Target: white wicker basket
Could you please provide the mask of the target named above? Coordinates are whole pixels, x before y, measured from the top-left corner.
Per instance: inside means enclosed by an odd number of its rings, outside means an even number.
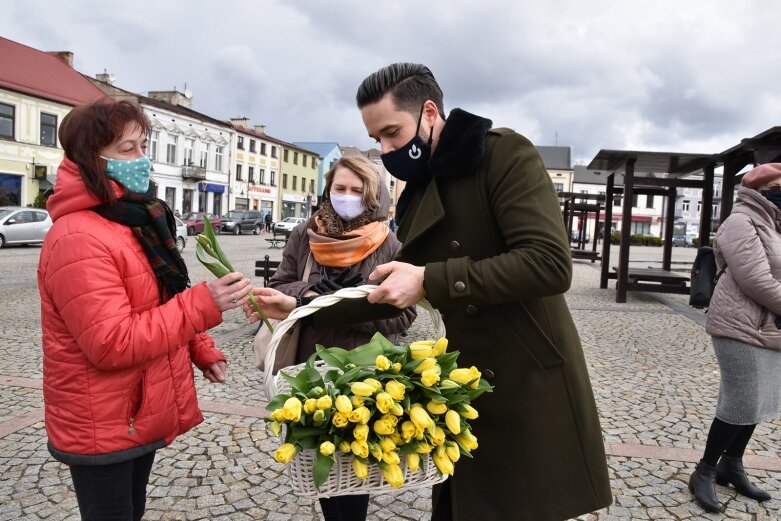
[[[294,495],[312,498],[399,491],[386,482],[377,464],[368,464],[368,477],[364,480],[359,479],[355,474],[352,467],[352,455],[338,455],[327,480],[318,490],[314,485],[312,473],[316,455],[315,450],[301,450],[288,465],[288,473]],[[272,375],[271,370],[274,366],[276,349],[283,334],[298,320],[320,309],[334,304],[346,298],[363,298],[377,287],[369,284],[353,288],[344,288],[332,294],[316,298],[309,304],[296,309],[275,327],[265,359],[264,381],[267,399],[271,399],[277,393],[290,391],[290,386],[280,374]],[[410,471],[403,460],[400,465],[404,473],[404,483],[401,488],[405,490],[431,486],[444,481],[448,476],[440,474],[429,455],[421,455],[419,471]],[[432,307],[428,301],[422,300],[417,304],[429,313],[435,330],[436,338],[445,336],[445,328],[440,313]],[[303,368],[304,363],[279,370],[292,375],[298,374]],[[316,365],[317,369],[323,373],[332,368],[320,360]]]

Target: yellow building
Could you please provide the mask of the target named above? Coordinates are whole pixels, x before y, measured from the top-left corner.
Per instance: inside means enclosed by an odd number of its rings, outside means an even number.
[[[282,156],[281,179],[279,187],[279,206],[281,210],[281,219],[288,217],[310,217],[312,213],[312,206],[317,205],[317,186],[319,154],[315,152],[279,140],[275,140],[282,147]]]

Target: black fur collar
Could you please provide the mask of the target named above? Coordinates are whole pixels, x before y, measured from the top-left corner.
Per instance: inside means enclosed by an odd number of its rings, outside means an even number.
[[[492,121],[456,108],[452,110],[441,133],[436,149],[429,162],[429,169],[434,177],[459,176],[473,172],[483,159],[487,132],[492,128]]]

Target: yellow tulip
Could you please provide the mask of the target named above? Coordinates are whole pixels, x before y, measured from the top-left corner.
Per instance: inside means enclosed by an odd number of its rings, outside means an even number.
[[[373,428],[374,432],[381,436],[386,435],[390,435],[394,430],[394,425],[388,420],[382,418],[374,422]]]
[[[400,457],[397,451],[393,451],[389,452],[384,452],[381,457],[382,461],[388,464],[396,464],[396,465],[400,464]]]
[[[439,356],[445,353],[447,349],[448,344],[448,340],[446,337],[442,337],[437,340],[433,346],[432,350],[433,352],[433,356]]]
[[[386,371],[391,368],[391,363],[389,359],[383,355],[378,355],[375,361],[375,365],[379,371]]]
[[[369,447],[366,441],[353,441],[351,444],[351,450],[356,456],[366,459],[369,455]]]
[[[409,441],[414,437],[416,430],[415,424],[410,421],[404,421],[401,426],[401,434],[405,441]]]
[[[415,452],[419,454],[428,454],[432,452],[433,448],[432,446],[427,443],[423,442],[417,444],[415,448]]]
[[[441,370],[438,365],[435,358],[425,358],[415,367],[414,372],[421,375],[424,371],[431,370],[438,370],[438,375]]]
[[[421,382],[424,386],[429,387],[436,385],[440,378],[439,371],[429,370],[425,370],[421,375]]]
[[[318,398],[322,396],[325,391],[322,387],[318,386],[312,388],[307,394],[308,397],[314,398]]]
[[[353,436],[356,440],[363,441],[367,440],[370,430],[368,424],[361,424],[356,426],[353,430]]]
[[[432,400],[426,404],[426,408],[430,413],[435,414],[443,414],[448,411],[446,403],[439,403]]]
[[[284,415],[287,420],[296,422],[300,420],[302,409],[302,403],[298,398],[292,397],[287,400],[283,406]]]
[[[431,434],[430,439],[431,443],[438,447],[444,444],[446,438],[446,434],[442,428],[438,426],[434,426],[430,431]]]
[[[458,413],[463,417],[470,420],[478,418],[478,411],[468,404],[463,404],[460,406],[464,409]]]
[[[445,416],[445,422],[447,427],[451,433],[456,434],[460,434],[461,430],[461,417],[457,412],[453,410],[448,410]]]
[[[440,388],[443,389],[453,389],[461,387],[460,384],[457,383],[450,379],[443,379],[440,384]]]
[[[480,372],[474,365],[469,368],[459,368],[452,370],[449,376],[450,379],[462,385],[466,385],[472,382],[471,387],[476,388],[478,382],[481,376]]]
[[[419,470],[420,466],[420,455],[416,453],[408,453],[406,456],[406,462],[407,466],[411,471],[415,471]]]
[[[364,379],[363,383],[370,385],[373,389],[375,393],[383,389],[381,382],[375,379],[371,378],[366,378],[368,379]]]
[[[369,451],[373,458],[377,461],[382,461],[383,456],[383,452],[381,448],[378,444],[374,443],[373,443],[369,445]]]
[[[297,447],[290,443],[285,443],[280,446],[276,451],[274,455],[275,460],[280,463],[289,463],[295,456],[297,452]]]
[[[454,466],[452,461],[446,455],[439,456],[436,452],[431,455],[434,463],[440,472],[442,474],[453,475],[454,471]]]
[[[398,417],[392,414],[385,414],[380,418],[387,421],[391,423],[393,425],[394,429],[398,423],[399,419]]]
[[[278,437],[281,433],[281,423],[277,421],[274,421],[269,423],[269,428],[274,435]]]
[[[351,390],[355,395],[363,397],[371,397],[375,390],[374,387],[364,382],[353,382],[349,385],[351,386]]]
[[[353,408],[358,408],[364,405],[365,401],[363,397],[355,395],[351,397],[351,403]]]
[[[392,397],[389,393],[385,392],[379,392],[375,398],[376,402],[376,406],[379,411],[384,414],[388,413],[394,405],[394,401]]]
[[[404,413],[404,411],[401,405],[397,403],[394,403],[394,404],[390,411],[393,415],[401,417]]]
[[[312,417],[313,418],[313,422],[315,426],[318,426],[325,422],[326,418],[325,413],[323,410],[318,409],[314,413]]]
[[[309,398],[304,402],[303,409],[305,413],[311,415],[317,408],[317,399],[311,398]]]
[[[379,442],[379,445],[383,452],[386,453],[392,451],[396,449],[396,444],[388,437],[382,437]]]
[[[399,433],[398,430],[397,430],[387,437],[397,446],[401,446],[404,442],[404,440]]]
[[[353,458],[352,462],[352,466],[356,476],[357,477],[362,480],[366,479],[368,475],[368,467],[366,463],[357,458]]]
[[[350,398],[344,395],[340,395],[336,397],[335,406],[338,412],[349,415],[350,412],[352,412],[353,408]]]
[[[349,418],[350,422],[356,423],[367,424],[371,417],[371,413],[367,407],[362,406],[355,409],[350,413]]]
[[[405,385],[395,380],[389,380],[385,385],[385,392],[389,394],[395,401],[399,401],[403,400],[406,390]]]
[[[316,403],[317,405],[317,409],[326,410],[330,409],[334,403],[332,399],[329,395],[325,395],[319,398],[318,398]]]
[[[400,372],[402,368],[402,364],[398,362],[397,362],[393,364],[391,368],[392,372],[397,373],[399,373]]]
[[[340,452],[345,454],[351,452],[351,446],[350,442],[346,441],[342,441],[341,443],[340,441],[339,448]]]
[[[412,342],[409,346],[411,357],[414,360],[422,360],[432,356],[432,348],[435,342],[431,340]]]
[[[334,426],[338,428],[344,428],[349,424],[349,420],[348,416],[343,413],[337,412],[332,417],[331,421]]]
[[[422,430],[434,425],[433,421],[426,411],[419,404],[415,404],[410,410],[409,415],[411,420],[415,425],[418,428]]]
[[[274,410],[271,415],[272,420],[280,422],[284,422],[288,420],[285,416],[285,412],[284,409],[280,408],[275,410]]]
[[[320,453],[324,456],[330,456],[334,453],[336,448],[334,444],[330,441],[326,441],[321,443],[319,449]]]
[[[398,464],[390,464],[388,465],[381,466],[382,474],[385,479],[392,487],[397,488],[402,487],[404,480],[403,472]]]
[[[467,429],[464,429],[460,434],[455,436],[456,440],[458,441],[461,446],[470,451],[475,450],[478,446],[477,438]]]
[[[445,452],[447,456],[453,463],[457,462],[460,458],[461,454],[457,444],[451,442],[447,442]]]

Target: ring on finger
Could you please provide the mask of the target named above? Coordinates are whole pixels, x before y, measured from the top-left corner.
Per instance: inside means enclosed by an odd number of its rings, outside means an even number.
[[[231,294],[231,303],[236,304],[237,302],[237,298],[236,300],[235,294]]]

